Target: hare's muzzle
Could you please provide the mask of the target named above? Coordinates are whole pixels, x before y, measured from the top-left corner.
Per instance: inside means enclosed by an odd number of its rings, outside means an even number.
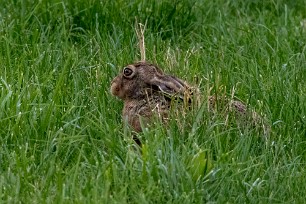
[[[120,77],[118,76],[116,77],[111,81],[111,85],[110,90],[111,94],[120,98]]]

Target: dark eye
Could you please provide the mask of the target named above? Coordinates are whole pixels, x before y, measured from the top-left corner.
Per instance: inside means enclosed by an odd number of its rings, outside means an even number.
[[[132,69],[131,69],[127,67],[125,68],[124,68],[123,72],[124,76],[128,77],[132,75],[133,72]]]

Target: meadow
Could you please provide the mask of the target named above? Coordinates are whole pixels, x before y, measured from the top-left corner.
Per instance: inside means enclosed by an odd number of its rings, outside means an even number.
[[[87,0],[65,1],[61,0],[19,1],[0,1],[0,203],[303,203],[306,199],[306,35],[306,2],[302,0],[291,1],[227,0],[153,0],[109,1]],[[211,118],[201,106],[171,121],[167,128],[157,121],[155,126],[138,135],[143,144],[141,149],[133,142],[131,129],[123,124],[121,117],[122,102],[110,94],[110,82],[121,70],[123,66],[140,60],[137,35],[134,28],[136,20],[147,24],[145,35],[147,60],[157,64],[166,72],[177,76],[198,87],[202,94],[206,95],[208,90],[234,95],[265,116],[271,128],[270,136],[265,139],[260,131],[250,128],[242,129],[227,124],[217,118]]]

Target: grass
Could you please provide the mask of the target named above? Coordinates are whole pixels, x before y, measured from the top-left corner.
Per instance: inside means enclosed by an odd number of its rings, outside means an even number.
[[[226,0],[210,1],[186,0],[173,2],[169,0],[157,1],[81,1],[0,1],[0,12],[0,195],[1,203],[227,203],[301,203],[305,201],[306,178],[305,169],[306,162],[305,141],[306,101],[305,36],[305,2],[301,0],[293,1],[260,1]],[[135,149],[130,130],[122,124],[121,117],[122,102],[112,96],[109,91],[110,81],[124,65],[140,59],[136,34],[133,29],[135,18],[148,24],[146,34],[147,58],[158,64],[167,72],[180,77],[199,87],[203,95],[211,86],[215,92],[221,89],[229,94],[235,87],[235,95],[266,116],[273,131],[267,141],[262,139],[260,132],[249,128],[242,130],[233,126],[225,126],[221,119],[208,117],[208,113],[200,107],[187,113],[183,119],[171,121],[167,129],[159,124],[139,135],[144,144],[141,152]]]

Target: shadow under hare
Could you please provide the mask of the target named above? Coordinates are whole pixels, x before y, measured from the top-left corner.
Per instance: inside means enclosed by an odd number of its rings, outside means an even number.
[[[164,74],[162,70],[157,66],[148,62],[142,61],[125,66],[122,72],[111,81],[111,93],[121,99],[124,103],[123,112],[122,110],[123,119],[137,132],[141,132],[143,127],[150,123],[156,115],[164,121],[168,119],[169,115],[169,111],[174,101],[181,101],[188,106],[195,102],[194,99],[199,98],[194,95],[199,95],[198,91],[194,88],[190,86],[184,81],[174,76]],[[235,116],[242,121],[247,121],[255,126],[263,120],[256,112],[249,110],[245,104],[237,100],[229,99],[223,96],[220,97],[214,96],[207,96],[209,111],[213,113],[220,112],[223,114],[234,113]],[[268,127],[264,127],[265,131],[268,131]]]

